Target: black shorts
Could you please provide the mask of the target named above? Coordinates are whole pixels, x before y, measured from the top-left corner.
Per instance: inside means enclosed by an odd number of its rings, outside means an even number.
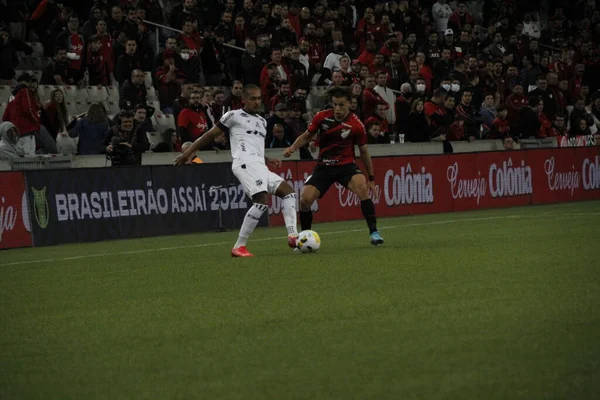
[[[346,188],[353,176],[362,173],[357,164],[351,163],[340,166],[335,166],[317,165],[310,176],[305,180],[305,185],[311,185],[317,188],[320,193],[320,198],[323,197],[332,184],[339,183]]]

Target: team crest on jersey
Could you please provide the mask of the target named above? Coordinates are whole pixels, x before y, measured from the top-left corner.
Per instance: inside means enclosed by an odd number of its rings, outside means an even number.
[[[349,135],[351,131],[350,129],[346,129],[342,131],[341,136],[344,139],[346,139]]]
[[[259,179],[260,180],[256,180],[255,183],[257,186],[262,186],[263,182],[263,181]]]

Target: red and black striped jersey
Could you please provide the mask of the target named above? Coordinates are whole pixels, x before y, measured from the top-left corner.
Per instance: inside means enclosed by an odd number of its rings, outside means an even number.
[[[355,151],[354,146],[361,146],[367,144],[367,137],[364,125],[354,113],[350,112],[344,120],[338,121],[335,119],[333,109],[317,112],[307,130],[312,134],[318,134],[319,150],[318,162],[322,165],[342,165],[354,162],[355,156]]]

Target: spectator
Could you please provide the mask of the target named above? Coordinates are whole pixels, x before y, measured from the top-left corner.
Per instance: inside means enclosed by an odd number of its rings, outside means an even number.
[[[177,54],[177,47],[178,45],[176,36],[170,36],[165,42],[165,47],[164,51],[160,52],[156,55],[154,63],[156,67],[163,65],[165,53],[169,52],[171,54]]]
[[[502,105],[500,105],[497,110],[497,116],[491,125],[491,127],[487,136],[488,139],[501,139],[506,137],[510,135],[511,128],[510,127],[507,118],[508,111],[506,107]]]
[[[375,119],[371,119],[369,122],[365,124],[366,133],[367,131],[368,144],[378,144],[380,140],[384,140],[385,136],[382,132],[381,126],[379,122]]]
[[[572,123],[569,132],[569,137],[584,136],[589,136],[592,134],[588,126],[586,119],[582,118],[578,118]]]
[[[176,122],[180,113],[183,109],[189,107],[189,99],[192,93],[194,86],[192,82],[187,81],[182,84],[180,96],[174,101],[173,106],[173,114]]]
[[[552,132],[551,126],[551,122],[548,118],[543,111],[544,107],[544,104],[541,100],[537,107],[537,112],[540,123],[540,128],[538,132],[537,138],[545,138],[551,136]]]
[[[103,45],[99,37],[93,34],[89,39],[88,49],[86,55],[86,66],[88,73],[88,83],[90,86],[101,85],[105,86],[110,84],[114,80],[114,76],[112,74],[113,68],[110,64],[110,59],[106,57],[102,49]]]
[[[564,115],[559,114],[557,116],[556,114],[552,127],[553,131],[551,135],[557,137],[562,136],[567,136],[568,134],[566,126],[566,123]]]
[[[288,109],[285,103],[280,103],[275,107],[274,112],[267,121],[267,135],[264,143],[270,143],[273,138],[273,129],[276,124],[281,124],[284,128],[284,132],[287,139],[291,137],[288,131],[285,121],[288,116]]]
[[[381,134],[377,142],[380,143],[390,143],[390,131],[388,122],[386,118],[387,110],[388,106],[384,103],[382,104],[378,104],[372,116],[368,118],[365,122],[365,124],[370,124],[374,122],[377,122],[381,128]]]
[[[103,12],[101,7],[93,6],[90,10],[89,14],[89,18],[86,23],[84,23],[82,31],[84,39],[88,40],[91,36],[96,34],[97,26],[98,21],[104,20]]]
[[[191,158],[185,163],[187,164],[201,164],[204,162],[195,154],[193,154]],[[181,145],[181,152],[184,152],[194,143],[190,142],[186,142]]]
[[[51,92],[49,101],[45,104],[41,115],[42,117],[41,121],[48,131],[55,141],[58,134],[66,131],[67,126],[69,123],[69,118],[64,98],[64,92],[60,89],[56,89]]]
[[[467,88],[462,93],[460,105],[456,108],[457,113],[461,116],[464,122],[465,137],[470,141],[481,138],[481,132],[480,130],[483,118],[478,107],[472,106],[472,94]]]
[[[107,23],[108,31],[111,35],[117,37],[116,32],[124,32],[125,28],[125,21],[124,17],[123,12],[120,6],[116,5],[111,8],[111,18]]]
[[[142,70],[142,64],[140,56],[137,52],[137,44],[135,40],[129,37],[125,43],[125,54],[122,54],[117,61],[117,67],[115,70],[115,77],[121,86],[122,86],[134,70]]]
[[[285,104],[289,98],[290,92],[290,85],[288,81],[282,80],[280,84],[278,92],[270,99],[269,104],[268,110],[274,113],[275,107],[279,104]]]
[[[410,142],[425,142],[429,141],[430,133],[429,125],[424,113],[424,104],[423,100],[419,99],[412,102],[411,111],[408,118],[408,131],[406,140]]]
[[[446,4],[446,0],[437,0],[432,7],[432,13],[433,19],[436,25],[436,29],[440,35],[444,32],[447,28],[449,17],[454,13],[448,4]]]
[[[289,110],[293,110],[298,109],[303,114],[307,114],[307,108],[306,104],[307,100],[307,89],[304,87],[298,87],[295,91],[293,96],[287,99],[286,104]]]
[[[178,117],[177,124],[177,132],[180,138],[185,142],[189,141],[193,142],[208,130],[208,116],[202,107],[201,103],[202,96],[200,92],[194,90],[189,99],[189,106],[182,110]]]
[[[514,150],[515,148],[514,140],[512,137],[508,136],[503,139],[503,146],[504,150]]]
[[[408,119],[411,109],[412,98],[413,96],[412,87],[407,83],[403,83],[400,89],[401,94],[396,100],[395,104],[396,112],[396,130],[399,135],[408,135]]]
[[[124,82],[119,92],[119,107],[123,110],[130,110],[137,104],[146,104],[147,90],[144,84],[145,80],[145,75],[141,70],[135,69],[130,74],[130,79]]]
[[[285,133],[284,126],[278,123],[273,125],[272,134],[272,139],[268,147],[271,148],[286,148],[291,146],[291,142],[285,137]]]
[[[144,135],[147,139],[147,134],[151,132],[155,132],[156,131],[152,124],[151,119],[148,117],[147,106],[143,104],[137,104],[132,110],[134,114],[134,122],[137,128],[140,135]]]
[[[37,86],[36,78],[25,72],[17,78],[19,83],[12,92],[14,98],[8,103],[1,120],[13,123],[20,135],[17,146],[24,156],[34,156],[36,152],[36,136],[39,136],[41,127],[40,120],[40,108],[36,99],[35,90]]]
[[[2,122],[0,126],[0,159],[11,159],[16,158],[23,157],[24,154],[22,149],[17,146],[20,136],[19,132],[15,125],[10,122]]]
[[[185,74],[180,69],[176,67],[175,58],[175,52],[171,50],[164,52],[165,58],[162,67],[157,68],[155,76],[157,81],[159,101],[163,112],[167,114],[172,114],[173,112],[174,103],[181,93],[181,87],[186,78]]]
[[[105,108],[100,102],[91,104],[85,117],[78,118],[74,126],[69,132],[69,136],[73,138],[79,138],[78,145],[78,155],[96,155],[106,153],[106,139],[109,128],[108,120]]]
[[[473,27],[475,21],[472,15],[467,12],[467,3],[463,1],[459,1],[457,4],[457,8],[455,12],[449,17],[448,24],[448,28],[454,31],[459,32],[467,25]]]
[[[85,42],[83,37],[79,32],[79,17],[75,14],[71,14],[68,18],[67,29],[56,37],[56,47],[66,48],[67,52],[69,75],[76,84],[84,78],[84,60],[83,55],[85,47]]]
[[[446,136],[451,122],[448,118],[447,112],[444,106],[444,103],[448,93],[443,89],[436,89],[433,93],[433,95],[430,101],[425,102],[424,107],[424,111],[430,130],[430,134],[431,140],[441,141],[446,140]]]
[[[496,104],[498,103],[492,94],[487,94],[483,103],[481,107],[480,112],[483,118],[483,131],[486,135],[490,130],[493,123],[497,116]]]
[[[214,95],[209,90],[205,90],[202,94],[200,104],[201,108],[208,117],[207,124],[207,130],[209,130],[215,123],[218,120],[213,110],[214,105],[215,107]],[[219,91],[215,91],[215,95],[216,93]]]
[[[243,73],[242,78],[245,84],[251,84],[260,85],[260,79],[262,68],[263,68],[261,59],[257,57],[256,50],[256,45],[254,41],[248,38],[245,43],[245,51],[241,58],[241,62]]]
[[[146,136],[140,132],[139,126],[134,123],[134,115],[129,111],[124,111],[118,117],[118,123],[109,129],[105,142],[106,148],[106,152],[109,156],[111,160],[112,166],[135,165],[141,165],[142,159],[142,153],[147,150],[149,146]]]
[[[243,83],[237,79],[233,84],[230,96],[225,99],[223,106],[226,112],[231,110],[235,110],[243,108],[242,98],[241,98],[243,87]]]
[[[396,97],[394,93],[387,86],[387,75],[381,72],[377,74],[377,85],[373,90],[384,100],[388,107],[387,108],[385,116],[388,123],[393,127],[396,120],[395,113],[395,103]]]
[[[20,40],[10,37],[9,30],[4,24],[0,24],[0,58],[2,61],[0,64],[0,85],[12,85],[15,77],[15,71],[20,61],[16,51],[21,51],[28,55],[30,55],[34,50],[28,45]]]
[[[42,73],[41,84],[44,85],[73,85],[75,82],[71,76],[67,59],[67,49],[63,47],[56,47],[54,50],[54,57]]]
[[[538,136],[541,126],[537,111],[541,104],[543,110],[543,102],[540,98],[536,97],[530,97],[527,106],[522,107],[520,111],[520,133],[522,138],[535,138]]]

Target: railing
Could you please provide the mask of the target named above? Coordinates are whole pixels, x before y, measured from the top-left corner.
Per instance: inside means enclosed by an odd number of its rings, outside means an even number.
[[[157,55],[160,51],[160,37],[159,28],[165,29],[168,30],[179,33],[184,33],[180,30],[176,29],[169,26],[160,24],[147,20],[142,20],[142,22],[146,23],[146,24],[154,26],[156,30],[156,53]],[[227,43],[223,43],[224,46],[238,50],[243,51],[245,51],[245,49],[237,46],[231,45]]]

